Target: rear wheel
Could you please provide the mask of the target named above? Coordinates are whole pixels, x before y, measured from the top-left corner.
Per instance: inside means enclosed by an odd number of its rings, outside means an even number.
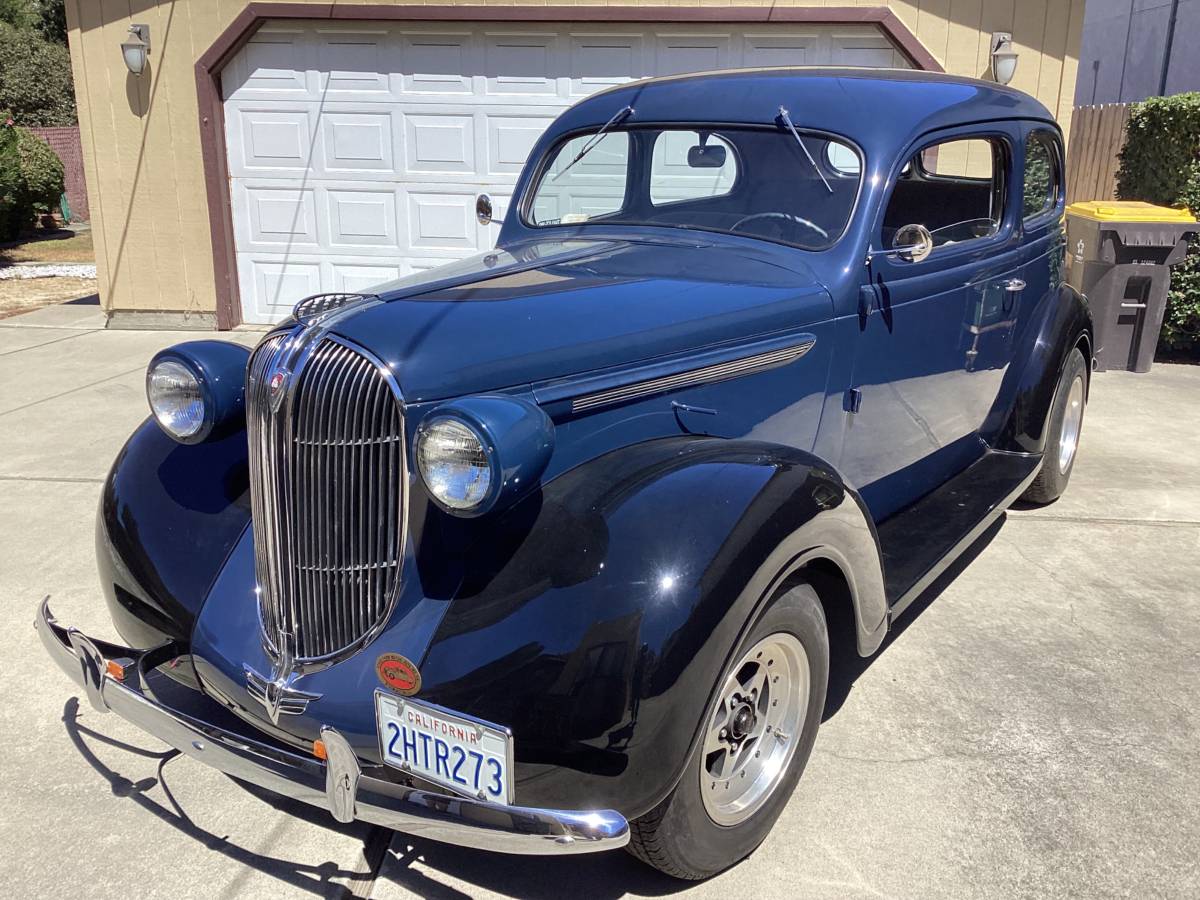
[[[811,753],[824,704],[828,675],[829,650],[826,622],[818,596],[809,585],[799,585],[778,596],[742,642],[718,688],[716,699],[705,719],[701,736],[678,786],[656,809],[631,823],[630,850],[643,861],[674,877],[693,880],[708,877],[743,859],[763,841],[786,804]]]
[[[1069,356],[1059,382],[1055,397],[1041,471],[1021,498],[1027,501],[1044,504],[1058,499],[1067,487],[1077,453],[1086,401],[1087,387],[1087,362],[1077,346]]]

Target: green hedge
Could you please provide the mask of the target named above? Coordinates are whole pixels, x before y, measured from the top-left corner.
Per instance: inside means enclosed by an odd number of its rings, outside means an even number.
[[[1166,97],[1156,97],[1134,105],[1128,124],[1117,177],[1117,195],[1120,199],[1139,200],[1176,208],[1185,207],[1200,214],[1200,91]],[[1183,263],[1173,268],[1168,305],[1160,338],[1160,348],[1200,356],[1200,242],[1193,242]]]
[[[64,171],[62,162],[48,144],[27,129],[16,126],[6,112],[0,112],[0,240],[9,241],[16,239],[22,230],[36,224],[38,217],[54,210],[58,205],[64,190]]]
[[[27,126],[68,126],[76,123],[76,108],[69,51],[66,46],[44,40],[36,31],[17,29],[0,20],[0,108],[8,109],[20,124]]]

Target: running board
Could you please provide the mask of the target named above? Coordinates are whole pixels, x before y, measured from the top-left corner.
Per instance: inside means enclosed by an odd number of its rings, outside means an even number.
[[[1040,455],[1018,454],[988,450],[982,457],[962,472],[916,502],[878,525],[890,619],[897,617],[983,533],[1027,488],[1039,471],[1042,459]]]

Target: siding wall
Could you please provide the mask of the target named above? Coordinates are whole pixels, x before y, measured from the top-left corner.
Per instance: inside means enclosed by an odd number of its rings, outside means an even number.
[[[200,145],[194,63],[247,4],[238,0],[66,0],[68,24],[102,303],[110,311],[168,311],[196,316],[197,325],[210,325],[215,306],[213,265]],[[988,77],[990,33],[1011,30],[1020,59],[1013,85],[1036,96],[1057,114],[1065,132],[1069,131],[1084,0],[878,0],[857,6],[888,6],[950,73]],[[146,75],[135,79],[124,67],[119,47],[133,21],[150,25],[152,50]],[[854,6],[854,0],[824,3],[815,0],[658,0],[657,6]],[[554,5],[648,5],[637,0],[596,4],[549,0]]]

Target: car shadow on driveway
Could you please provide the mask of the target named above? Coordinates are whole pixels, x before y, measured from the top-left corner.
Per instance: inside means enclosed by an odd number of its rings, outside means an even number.
[[[879,649],[871,657],[861,658],[851,641],[843,641],[841,647],[831,648],[831,661],[825,708],[822,721],[827,721],[837,714],[847,699],[854,684],[917,620],[973,561],[983,552],[1001,530],[1007,519],[1007,513],[1003,514],[987,529],[896,619]]]
[[[80,700],[72,696],[65,704],[62,719],[67,735],[83,759],[107,780],[114,796],[129,799],[161,822],[177,830],[209,850],[275,878],[298,894],[302,892],[322,897],[350,897],[350,892],[334,878],[351,882],[363,878],[360,870],[342,868],[330,861],[314,865],[258,853],[240,846],[197,825],[177,801],[169,786],[170,763],[182,754],[176,750],[153,751],[112,738],[85,725],[79,720]],[[364,830],[362,825],[340,826],[328,815],[299,801],[291,801],[243,782],[235,783],[282,812],[330,830],[351,834]],[[89,741],[95,741],[140,757],[158,761],[156,777],[147,777],[135,782],[106,765],[89,746]],[[146,794],[157,786],[161,788],[168,805],[164,805]]]

